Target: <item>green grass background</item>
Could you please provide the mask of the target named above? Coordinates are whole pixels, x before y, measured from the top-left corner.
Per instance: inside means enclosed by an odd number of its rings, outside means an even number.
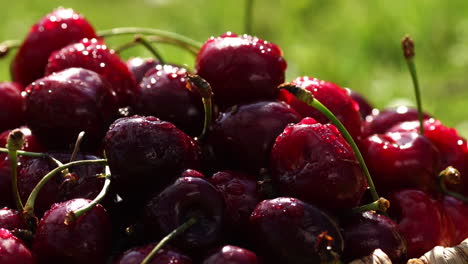
[[[468,135],[468,0],[419,0],[414,1],[402,0],[383,1],[317,0],[257,0],[254,5],[253,31],[255,35],[275,43],[283,49],[288,65],[287,80],[300,75],[307,75],[334,82],[342,86],[350,87],[364,94],[376,106],[380,108],[402,100],[414,101],[412,85],[400,47],[400,40],[407,33],[416,41],[416,62],[422,89],[423,107],[446,124],[458,128],[464,136]],[[199,41],[230,31],[243,34],[244,1],[224,0],[80,0],[58,1],[49,0],[35,1],[24,0],[14,1],[0,0],[0,39],[20,39],[24,37],[30,26],[57,6],[71,7],[85,15],[97,30],[125,26],[153,27],[180,33]],[[193,56],[176,48],[165,46],[159,46],[166,60],[193,65]],[[0,62],[0,80],[9,80],[9,66],[11,55]],[[143,48],[136,48],[121,54],[125,58],[138,55],[150,56]],[[132,37],[112,38],[111,46],[127,41]]]

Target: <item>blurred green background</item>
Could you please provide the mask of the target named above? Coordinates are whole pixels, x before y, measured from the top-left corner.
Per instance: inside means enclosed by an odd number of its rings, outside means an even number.
[[[412,1],[405,0],[375,1],[323,0],[256,0],[254,6],[253,31],[255,35],[275,43],[283,49],[288,64],[287,81],[303,74],[334,82],[362,93],[376,106],[380,108],[401,100],[414,101],[411,79],[401,52],[400,39],[408,33],[416,42],[416,59],[425,110],[440,119],[447,125],[458,128],[464,136],[468,136],[468,0],[438,0]],[[229,31],[244,33],[244,1],[234,0],[84,0],[55,1],[51,0],[31,1],[26,0],[14,1],[0,0],[0,39],[22,39],[31,25],[57,6],[71,7],[85,15],[97,30],[126,26],[152,27],[177,32],[199,41],[205,41],[208,37]],[[160,49],[166,60],[193,66],[193,56],[179,49],[161,45]],[[9,80],[9,64],[10,56],[0,62],[0,80]],[[121,54],[125,58],[138,55],[151,56],[142,48],[135,48]],[[113,39],[109,44],[114,46],[132,39],[128,36]]]

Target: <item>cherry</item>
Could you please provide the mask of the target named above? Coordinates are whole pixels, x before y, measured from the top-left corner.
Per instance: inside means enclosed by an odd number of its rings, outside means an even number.
[[[260,263],[255,253],[246,249],[235,246],[229,245],[225,245],[214,252],[204,259],[203,264],[256,264]]]
[[[0,82],[0,131],[11,129],[18,127],[24,124],[26,120],[25,121],[24,104],[24,99],[21,95],[21,89],[18,84],[13,83],[9,82]]]
[[[74,199],[62,203],[54,204],[45,214],[38,225],[33,242],[32,249],[39,263],[46,263],[50,264],[67,263],[73,264],[84,263],[93,263],[100,264],[104,263],[110,252],[111,238],[111,228],[109,218],[104,208],[99,204],[73,222],[68,224],[64,221],[68,213],[76,210],[89,204],[92,201],[84,199]]]
[[[11,173],[10,162],[8,158],[4,157],[0,159],[0,206],[2,207],[6,206],[12,208],[16,205],[15,204],[12,188],[11,178],[12,178]]]
[[[343,239],[337,225],[330,217],[320,210],[315,207],[300,200],[293,198],[281,197],[270,200],[265,200],[259,203],[251,215],[250,220],[251,228],[258,246],[261,247],[264,257],[272,261],[267,263],[322,263],[321,260],[328,251],[340,254],[343,250]],[[323,250],[320,245],[325,242],[327,250]],[[322,241],[323,240],[328,240],[328,242]]]
[[[453,241],[455,245],[460,243],[468,237],[468,226],[467,222],[468,216],[468,204],[456,198],[446,195],[442,199],[442,204],[445,211],[455,227],[454,232],[454,241]]]
[[[0,209],[0,227],[4,229],[7,229],[11,231],[17,229],[26,229],[27,227],[21,216],[21,214],[16,210],[11,209],[6,207]]]
[[[133,76],[126,65],[113,50],[109,49],[105,43],[101,40],[93,38],[84,38],[78,42],[69,45],[51,54],[49,58],[45,71],[46,75],[61,71],[73,67],[81,67],[99,73],[110,85],[112,90],[117,94],[118,104],[121,108],[133,104],[134,95],[137,84]]]
[[[88,23],[84,17],[70,9],[66,9],[60,7],[45,16],[37,24],[33,25],[21,46],[12,63],[11,67],[12,79],[24,87],[28,85],[32,82],[44,76],[44,71],[49,57],[52,52],[61,48],[71,43],[78,41],[83,38],[92,38],[97,36],[92,26]]]
[[[346,90],[333,83],[305,76],[294,79],[291,83],[309,91],[312,95],[332,112],[343,124],[355,140],[361,135],[361,117],[359,111],[359,106],[348,94]],[[287,91],[282,90],[279,94],[279,99],[288,103],[294,109],[304,117],[311,117],[324,124],[331,122],[327,117],[314,108],[301,101]]]
[[[338,131],[335,126],[328,124],[321,124],[310,118],[305,118],[300,123],[287,126],[283,132],[277,138],[271,153],[271,168],[272,178],[279,188],[281,195],[294,197],[323,208],[336,210],[354,207],[358,205],[367,187],[366,180],[351,148]]]
[[[113,184],[119,194],[123,197],[144,198],[145,196],[162,189],[169,184],[187,168],[198,169],[200,165],[200,149],[198,145],[194,140],[170,123],[151,116],[147,117],[134,116],[116,120],[110,127],[105,138],[105,150],[110,168],[112,172]]]
[[[177,127],[186,133],[192,136],[198,136],[202,130],[204,114],[202,101],[199,93],[186,88],[187,81],[185,77],[187,73],[187,69],[169,65],[157,65],[151,73],[146,75],[141,82],[136,91],[135,108],[135,112],[140,115],[148,115],[155,116],[163,120],[173,123]]]
[[[15,264],[19,263],[24,264],[35,264],[36,262],[29,249],[25,246],[21,240],[14,236],[11,232],[4,228],[0,228],[0,263],[5,264]]]
[[[222,110],[233,105],[247,103],[260,100],[275,99],[277,92],[276,86],[284,82],[286,65],[282,52],[278,46],[274,44],[256,37],[245,35],[239,36],[230,32],[228,32],[218,37],[212,37],[205,42],[198,53],[195,66],[197,73],[211,84],[214,94],[214,101]]]
[[[359,111],[361,116],[364,121],[366,117],[372,113],[372,111],[374,108],[369,102],[363,95],[359,93],[354,90],[348,89],[350,88],[345,88],[349,95],[359,106]]]
[[[41,142],[50,149],[59,150],[65,150],[75,143],[78,132],[85,131],[86,135],[82,147],[88,149],[93,149],[100,143],[108,127],[117,113],[116,98],[108,84],[96,72],[80,68],[70,68],[38,80],[33,83],[26,88],[26,110],[28,125]]]
[[[215,156],[225,167],[235,169],[245,169],[257,174],[261,167],[268,167],[270,152],[275,139],[289,123],[296,123],[300,121],[300,115],[285,103],[278,101],[261,101],[259,102],[231,107],[225,112],[220,114],[216,121],[212,125],[207,140],[213,147]]]
[[[32,152],[45,152],[46,148],[40,143],[38,138],[32,132],[27,126],[23,126],[19,127],[20,130],[24,136],[24,141],[23,145],[22,150]],[[12,130],[7,130],[2,133],[0,133],[0,147],[6,147],[8,136]],[[0,153],[0,158],[7,157],[7,153]]]
[[[406,241],[402,234],[398,231],[398,225],[388,217],[378,214],[373,211],[368,211],[351,216],[343,218],[341,222],[342,232],[346,246],[342,256],[344,260],[349,261],[370,255],[374,250],[378,248],[385,252],[393,262],[391,263],[405,263],[407,259],[407,248]]]
[[[158,61],[152,58],[150,58],[134,57],[127,60],[126,64],[129,70],[132,74],[136,82],[136,83],[140,83],[143,79],[143,78],[149,70],[154,68],[161,63]]]
[[[202,173],[196,170],[190,169],[186,169],[188,170],[183,171],[181,175],[181,177],[191,177],[206,178],[206,176]]]
[[[153,237],[158,236],[158,233],[167,234],[192,218],[196,219],[196,223],[179,236],[175,238],[174,243],[182,248],[192,251],[202,249],[206,249],[217,243],[221,238],[223,234],[225,211],[225,205],[224,200],[220,192],[211,184],[206,180],[202,178],[186,177],[182,177],[177,179],[174,183],[165,188],[159,195],[153,197],[146,205],[144,217],[145,227],[151,232]]]
[[[405,189],[391,193],[388,197],[391,204],[388,213],[395,219],[398,224],[398,229],[407,240],[407,250],[408,258],[418,258],[431,249],[436,246],[454,246],[454,227],[443,208],[440,202],[433,199],[426,193],[419,190],[409,189]]]
[[[376,134],[364,139],[361,143],[361,149],[369,169],[372,174],[377,188],[383,193],[402,188],[414,188],[427,191],[434,191],[436,187],[436,176],[440,167],[440,157],[439,153],[432,143],[425,137],[420,135],[416,132],[391,132],[383,134]]]
[[[192,264],[192,260],[190,258],[174,248],[167,247],[158,251],[151,260],[148,264]],[[130,249],[125,252],[114,261],[113,264],[140,264],[156,245],[155,243],[143,246]]]

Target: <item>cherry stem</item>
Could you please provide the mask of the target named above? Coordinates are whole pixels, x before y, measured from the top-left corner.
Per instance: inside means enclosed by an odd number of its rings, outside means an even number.
[[[6,56],[11,49],[17,48],[21,45],[21,41],[19,40],[7,40],[1,43],[0,44],[0,58]]]
[[[465,202],[466,203],[468,203],[468,198],[461,194],[453,191],[448,190],[446,186],[446,181],[447,181],[452,184],[459,184],[461,179],[461,175],[459,171],[455,168],[451,166],[448,166],[447,168],[440,172],[438,176],[439,186],[440,190],[445,194],[456,198]]]
[[[18,163],[17,156],[17,151],[22,148],[24,141],[24,135],[20,129],[13,129],[9,134],[7,140],[8,157],[10,161],[11,175],[11,181],[13,194],[17,209],[20,213],[23,209],[23,205],[19,193],[17,181],[17,167]]]
[[[354,214],[356,214],[368,211],[375,211],[386,212],[387,210],[390,206],[390,202],[386,199],[382,197],[380,197],[377,201],[351,209],[351,213]]]
[[[82,141],[84,137],[85,133],[85,131],[81,131],[78,135],[75,143],[74,148],[69,161],[71,162],[75,160],[79,151],[81,144]]]
[[[19,150],[17,150],[17,155],[22,156],[34,157],[39,158],[48,158],[49,156],[48,154],[44,153],[35,152],[31,152]],[[7,153],[9,152],[7,148],[0,148],[0,153]]]
[[[198,138],[201,139],[206,135],[206,133],[211,125],[212,119],[212,98],[213,94],[212,89],[209,83],[198,75],[194,75],[189,73],[185,76],[188,78],[188,83],[187,87],[192,90],[194,85],[197,88],[202,98],[205,113],[204,118],[204,124],[202,132]]]
[[[165,64],[165,61],[161,55],[151,44],[143,35],[142,35],[139,34],[134,37],[134,41],[144,46],[147,50],[151,52],[154,57],[162,64]]]
[[[200,49],[203,44],[199,42],[179,34],[172,32],[156,29],[149,28],[129,27],[123,27],[121,28],[116,28],[108,30],[104,30],[97,32],[97,35],[104,38],[107,37],[122,35],[133,35],[137,34],[154,35],[174,40],[184,43],[196,49]]]
[[[100,192],[91,203],[81,208],[71,212],[67,213],[64,224],[68,225],[74,222],[80,217],[96,206],[105,197],[108,192],[111,181],[111,173],[109,167],[110,166],[106,166],[105,171],[105,181],[103,186]]]
[[[409,36],[405,36],[401,42],[402,44],[403,53],[407,63],[413,83],[417,104],[418,113],[418,117],[420,124],[420,134],[424,136],[424,128],[422,107],[420,91],[419,84],[416,71],[416,67],[414,61],[415,52],[414,51],[415,45],[413,40]]]
[[[152,250],[143,260],[140,264],[148,264],[154,256],[160,249],[177,236],[185,231],[197,222],[197,218],[192,217],[187,221],[183,224],[174,230],[162,239]]]
[[[363,172],[365,175],[368,183],[372,198],[376,202],[380,197],[378,194],[369,171],[367,167],[360,151],[354,140],[342,123],[339,121],[333,113],[315,98],[313,96],[310,92],[298,86],[290,84],[284,84],[279,86],[279,89],[284,89],[291,93],[295,96],[300,100],[304,102],[310,106],[316,109],[326,116],[337,128],[345,139],[350,145],[354,152]]]
[[[29,219],[34,217],[34,207],[36,198],[39,192],[46,183],[56,174],[62,171],[71,167],[76,166],[90,164],[96,164],[107,165],[107,159],[99,159],[95,160],[84,160],[74,161],[55,168],[45,175],[34,188],[31,192],[22,210],[24,218]]]
[[[170,44],[185,50],[196,56],[198,52],[198,48],[194,48],[194,47],[187,44],[187,43],[176,40],[163,37],[157,36],[146,35],[145,37],[149,44],[150,43],[161,43]],[[124,44],[114,49],[117,53],[120,53],[125,50],[140,44],[134,40],[132,41]]]
[[[252,26],[253,10],[253,6],[254,0],[246,0],[245,6],[244,29],[246,34],[252,34]]]

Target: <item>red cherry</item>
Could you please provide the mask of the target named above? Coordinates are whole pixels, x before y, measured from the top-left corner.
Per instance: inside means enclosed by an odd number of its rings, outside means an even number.
[[[78,41],[83,38],[95,38],[96,34],[92,26],[88,23],[84,17],[70,9],[66,9],[60,7],[45,16],[37,24],[33,25],[12,62],[11,71],[13,80],[24,87],[28,85],[32,82],[44,76],[44,71],[49,57],[52,52],[61,48],[71,43]]]
[[[160,62],[152,58],[145,58],[135,57],[128,60],[127,60],[126,64],[129,70],[132,74],[137,84],[141,82],[143,78],[149,70],[155,68]]]
[[[6,207],[5,207],[1,209],[0,210],[0,227],[11,231],[15,229],[26,229],[27,227],[20,213],[16,210],[11,209]]]
[[[21,240],[14,236],[11,232],[6,229],[0,228],[0,263],[5,264],[35,264],[36,262],[29,249],[25,246]]]
[[[256,254],[246,249],[235,246],[229,245],[225,245],[212,253],[204,259],[203,264],[258,264],[261,262],[257,258]]]
[[[21,89],[17,84],[9,82],[0,82],[0,131],[3,131],[7,129],[13,129],[25,124],[24,99],[21,95]]]
[[[374,108],[365,97],[361,94],[355,91],[348,88],[345,88],[348,93],[353,100],[359,105],[359,111],[363,120],[365,120],[366,116],[370,115],[372,112],[372,111]]]
[[[159,250],[148,263],[151,264],[192,264],[192,260],[187,256],[175,249],[166,247]],[[156,245],[155,243],[143,246],[130,249],[125,252],[114,261],[113,264],[140,264]]]
[[[442,198],[442,203],[445,210],[448,216],[454,224],[455,228],[454,233],[455,231],[454,238],[454,244],[458,244],[468,237],[468,225],[467,221],[468,217],[468,204],[458,199],[447,195]]]

